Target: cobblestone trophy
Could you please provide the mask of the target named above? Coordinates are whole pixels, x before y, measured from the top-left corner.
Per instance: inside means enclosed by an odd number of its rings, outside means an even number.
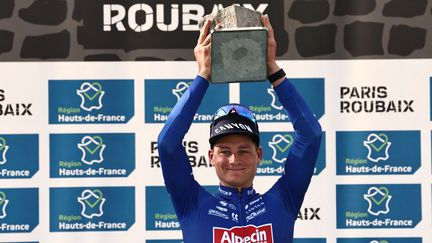
[[[211,81],[213,83],[225,83],[238,82],[261,81],[266,80],[267,76],[267,29],[263,27],[260,19],[261,13],[257,11],[252,10],[236,5],[232,5],[214,13],[204,16],[201,25],[209,18],[212,22],[212,26]],[[217,24],[220,27],[216,28]]]

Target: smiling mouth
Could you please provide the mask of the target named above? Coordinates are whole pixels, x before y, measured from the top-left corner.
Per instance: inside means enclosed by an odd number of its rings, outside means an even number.
[[[242,171],[246,169],[244,168],[231,168],[226,170],[230,171]]]

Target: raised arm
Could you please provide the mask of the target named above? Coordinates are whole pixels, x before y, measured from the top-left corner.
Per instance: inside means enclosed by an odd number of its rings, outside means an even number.
[[[182,205],[185,205],[185,199],[189,201],[195,181],[192,175],[192,169],[187,155],[182,143],[185,135],[188,131],[198,108],[209,85],[208,81],[210,73],[210,35],[208,35],[208,29],[211,22],[207,22],[200,34],[194,53],[197,61],[199,71],[197,76],[184,94],[174,107],[168,118],[168,119],[158,137],[158,149],[164,178],[167,189],[174,201],[177,213],[181,216],[183,212]]]
[[[320,146],[322,133],[320,125],[315,117],[301,96],[297,91],[289,80],[285,77],[281,77],[272,83],[272,85],[277,94],[282,105],[287,112],[295,131],[295,140],[288,153],[285,165],[285,172],[273,189],[274,190],[279,189],[287,201],[286,203],[296,212],[299,210],[313,174]],[[276,63],[276,44],[272,27],[267,16],[262,16],[262,23],[268,30],[268,58],[267,63],[269,76],[275,73],[281,69]]]

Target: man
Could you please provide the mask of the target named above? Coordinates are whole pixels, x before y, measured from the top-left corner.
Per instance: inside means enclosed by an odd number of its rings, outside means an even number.
[[[315,117],[275,61],[276,44],[272,28],[267,16],[262,16],[261,21],[268,30],[268,78],[287,112],[296,132],[295,140],[286,159],[285,172],[269,191],[260,196],[252,187],[257,167],[262,157],[262,150],[259,144],[259,135],[258,126],[252,112],[243,106],[233,104],[222,107],[216,112],[211,125],[209,158],[221,183],[217,194],[211,195],[193,178],[191,166],[182,141],[190,126],[194,116],[209,84],[210,74],[210,55],[211,41],[209,33],[210,21],[206,22],[194,50],[199,72],[187,91],[175,106],[158,138],[158,146],[165,183],[181,225],[185,243],[247,243],[251,242],[268,243],[292,243],[294,223],[313,173],[321,138],[321,128]]]

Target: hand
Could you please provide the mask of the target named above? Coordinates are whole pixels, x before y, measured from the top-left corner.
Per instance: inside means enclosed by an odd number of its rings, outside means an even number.
[[[194,49],[194,53],[196,61],[198,65],[198,75],[208,80],[210,80],[211,70],[211,36],[209,33],[210,31],[211,21],[207,19],[202,28],[197,44]]]
[[[266,27],[268,31],[268,36],[267,40],[268,44],[267,50],[268,48],[267,61],[267,76],[268,76],[280,70],[280,68],[276,63],[276,50],[277,44],[274,37],[274,32],[269,20],[267,13],[266,15],[261,15],[261,21],[264,27]],[[276,86],[284,80],[282,77],[280,80],[278,80],[271,85]]]

